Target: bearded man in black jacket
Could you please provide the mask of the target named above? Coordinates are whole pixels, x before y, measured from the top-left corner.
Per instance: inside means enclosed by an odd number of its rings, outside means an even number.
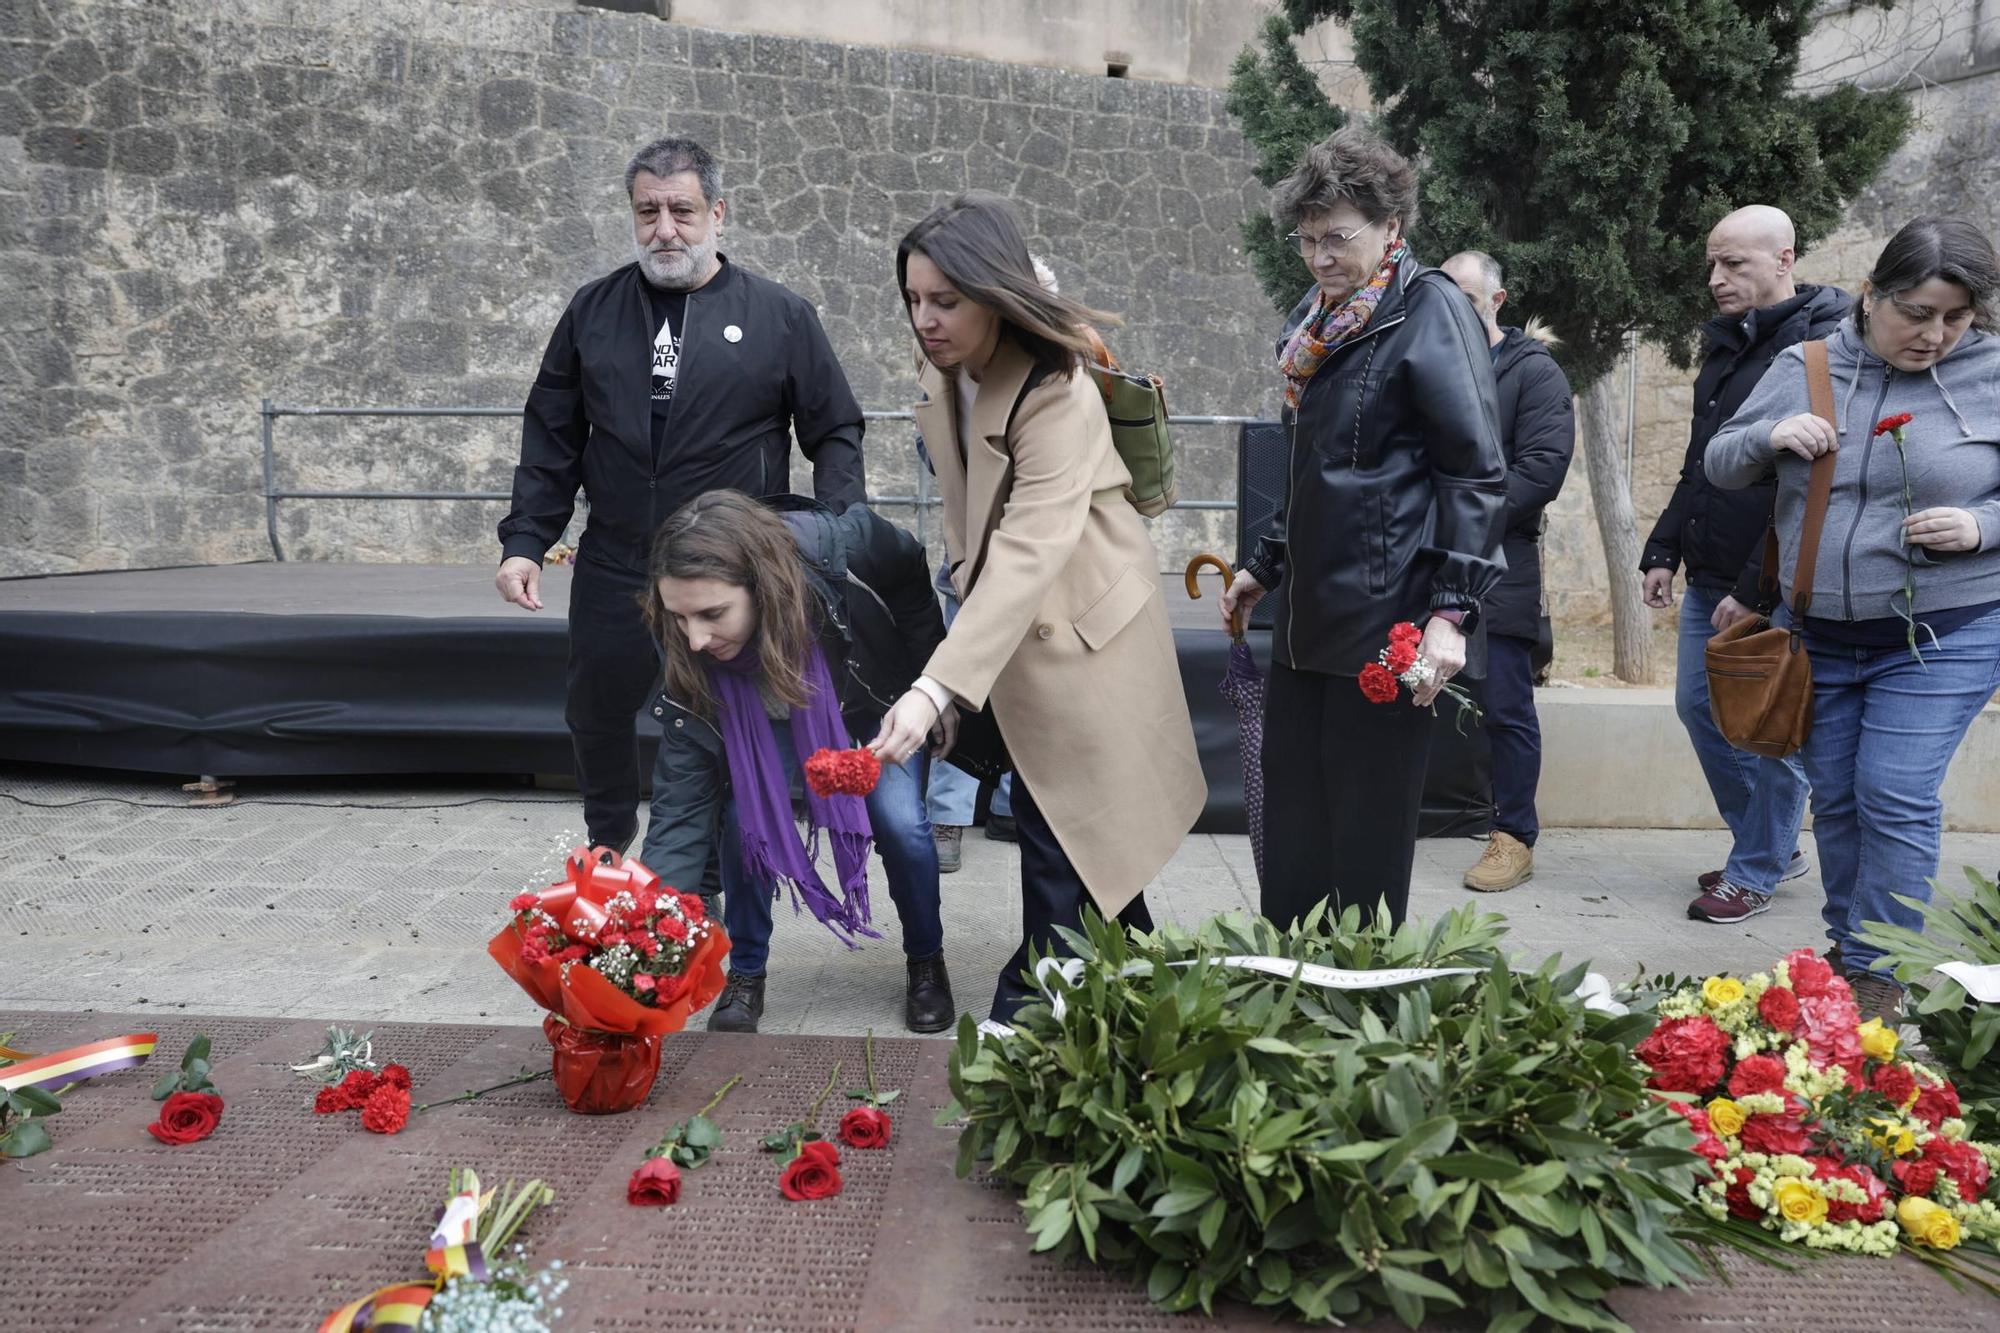
[[[640,780],[634,717],[659,686],[659,649],[644,629],[640,608],[651,536],[659,523],[696,495],[726,487],[759,497],[789,492],[790,437],[812,463],[815,497],[838,513],[863,499],[862,414],[811,304],[785,288],[731,264],[718,250],[725,209],[716,159],[692,139],[661,138],[635,153],[624,172],[637,243],[634,261],[576,291],[558,323],[529,396],[510,513],[498,528],[504,556],[495,581],[503,599],[538,611],[541,559],[567,527],[581,486],[591,510],[578,549],[570,596],[566,710],[590,844],[623,850],[635,837]]]
[[[1466,886],[1482,893],[1509,890],[1533,876],[1533,850],[1539,831],[1535,802],[1541,766],[1541,740],[1534,696],[1534,656],[1545,607],[1540,546],[1547,506],[1557,498],[1572,460],[1576,433],[1571,386],[1547,347],[1554,340],[1531,319],[1527,329],[1500,326],[1498,314],[1507,297],[1499,262],[1482,251],[1465,251],[1446,260],[1440,267],[1466,293],[1485,333],[1493,361],[1501,442],[1507,465],[1503,548],[1506,570],[1486,601],[1487,673],[1482,688],[1492,757],[1495,822],[1484,853],[1462,879]]]
[[[1707,480],[1702,461],[1707,442],[1742,405],[1781,351],[1797,343],[1828,337],[1846,316],[1852,300],[1837,288],[1795,283],[1795,233],[1789,217],[1774,207],[1753,205],[1731,212],[1714,227],[1707,241],[1708,286],[1719,312],[1703,329],[1707,352],[1694,386],[1694,412],[1682,475],[1641,556],[1646,601],[1655,608],[1671,608],[1676,567],[1686,571],[1677,659],[1676,704],[1720,813],[1733,837],[1726,866],[1698,875],[1690,918],[1729,925],[1768,910],[1777,884],[1807,874],[1807,861],[1796,844],[1809,790],[1798,759],[1770,760],[1732,747],[1715,726],[1708,699],[1704,650],[1709,636],[1758,613],[1769,598],[1759,588],[1765,532],[1770,527],[1776,480],[1740,490],[1722,490]]]

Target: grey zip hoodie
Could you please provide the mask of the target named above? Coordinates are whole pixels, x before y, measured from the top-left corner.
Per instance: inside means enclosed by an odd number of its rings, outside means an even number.
[[[1915,614],[2000,601],[2000,338],[1968,329],[1948,356],[1923,373],[1898,372],[1869,350],[1850,318],[1827,341],[1840,444],[1808,615],[1842,621],[1885,619],[1902,614],[1905,576],[1915,564]],[[1781,420],[1811,410],[1802,345],[1781,352],[1740,410],[1710,441],[1703,460],[1708,479],[1724,488],[1745,488],[1777,468],[1775,521],[1781,548],[1780,581],[1789,606],[1811,464],[1790,451],[1773,454],[1771,432]],[[1982,541],[1977,551],[1941,554],[1905,544],[1901,526],[1905,513],[1946,506],[1967,509],[1977,519]],[[1904,508],[1905,470],[1892,437],[1871,435],[1877,421],[1905,411],[1913,416],[1904,431],[1910,505]]]

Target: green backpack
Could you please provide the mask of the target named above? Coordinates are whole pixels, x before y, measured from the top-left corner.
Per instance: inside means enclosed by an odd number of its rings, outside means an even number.
[[[1099,362],[1090,367],[1103,396],[1115,448],[1133,478],[1126,497],[1143,516],[1156,517],[1174,504],[1177,498],[1174,449],[1169,432],[1163,380],[1157,375],[1123,371],[1094,328],[1085,328]]]

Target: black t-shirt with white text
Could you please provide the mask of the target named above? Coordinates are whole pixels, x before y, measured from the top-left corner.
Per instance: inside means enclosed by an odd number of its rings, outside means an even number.
[[[652,416],[651,420],[652,446],[656,466],[663,453],[667,420],[675,390],[685,327],[687,292],[663,290],[648,282],[645,288],[655,327],[652,355],[651,386]]]

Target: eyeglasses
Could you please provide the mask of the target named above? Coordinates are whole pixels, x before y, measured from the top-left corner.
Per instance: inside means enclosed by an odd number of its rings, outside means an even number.
[[[1345,233],[1330,231],[1318,236],[1311,236],[1295,230],[1284,237],[1303,258],[1311,258],[1317,253],[1333,256],[1339,255],[1351,249],[1354,241],[1368,227],[1364,227]]]

